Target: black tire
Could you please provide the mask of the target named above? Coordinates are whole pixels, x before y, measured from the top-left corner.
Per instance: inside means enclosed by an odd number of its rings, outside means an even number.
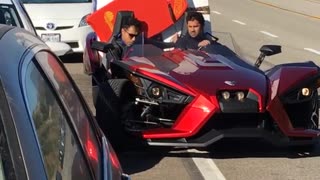
[[[102,83],[99,90],[96,107],[96,118],[101,128],[105,134],[116,151],[123,151],[131,149],[140,146],[141,142],[139,138],[127,133],[124,128],[123,122],[125,113],[122,109],[123,105],[129,102],[134,100],[135,94],[135,88],[133,84],[129,80],[125,79],[112,79],[107,81],[109,83]]]

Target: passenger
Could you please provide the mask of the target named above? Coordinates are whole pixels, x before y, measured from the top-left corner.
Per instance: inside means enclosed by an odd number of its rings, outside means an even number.
[[[207,46],[215,42],[212,38],[212,36],[207,35],[204,31],[204,25],[205,21],[203,16],[201,13],[197,12],[188,12],[186,19],[187,25],[187,33],[179,38],[177,34],[172,38],[172,40],[175,44],[176,49],[177,48],[186,49],[199,49],[203,47]]]
[[[124,22],[121,28],[121,32],[117,35],[114,38],[111,43],[116,47],[114,51],[113,52],[115,56],[119,57],[119,59],[122,59],[127,52],[128,49],[134,44],[136,40],[138,35],[140,34],[142,26],[141,22],[137,19],[133,17],[129,17],[128,19],[124,20]]]

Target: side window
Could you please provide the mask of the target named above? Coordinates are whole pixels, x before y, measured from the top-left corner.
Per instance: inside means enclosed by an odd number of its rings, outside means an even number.
[[[67,116],[62,107],[57,97],[53,92],[54,91],[49,84],[49,83],[43,76],[43,75],[32,61],[27,68],[25,80],[25,86],[28,106],[30,114],[34,122],[35,128],[43,158],[48,179],[91,179],[90,173],[80,145],[75,137],[75,131],[68,125]]]
[[[0,8],[0,24],[4,24],[8,25],[21,27],[19,22],[16,16],[16,12],[15,11],[12,7],[13,6],[1,5]]]
[[[56,59],[53,55],[45,52],[41,52],[36,55],[38,62],[52,83],[54,87],[61,99],[71,117],[72,121],[75,125],[78,133],[80,137],[81,141],[85,148],[86,156],[87,154],[93,169],[96,177],[98,178],[100,174],[100,168],[99,164],[101,159],[100,154],[101,151],[97,141],[97,135],[94,130],[90,121],[91,120],[88,113],[87,108],[84,103],[81,99],[80,95],[76,88],[72,83],[70,78],[67,75],[61,64]]]

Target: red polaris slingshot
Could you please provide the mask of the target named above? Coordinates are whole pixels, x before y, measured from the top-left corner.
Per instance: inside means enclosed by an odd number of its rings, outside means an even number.
[[[123,147],[135,143],[144,142],[151,146],[198,147],[206,147],[223,138],[230,137],[248,137],[263,138],[277,145],[311,145],[315,143],[320,135],[319,127],[318,96],[317,90],[320,85],[320,68],[312,62],[290,63],[277,65],[266,71],[262,71],[259,67],[265,56],[270,56],[281,52],[281,47],[276,45],[265,45],[260,48],[261,53],[254,65],[249,64],[228,48],[218,42],[200,50],[186,50],[176,49],[165,51],[157,46],[157,43],[138,43],[132,46],[124,58],[118,59],[112,55],[112,49],[116,48],[111,44],[97,41],[96,36],[91,34],[87,39],[87,50],[84,54],[85,67],[89,70],[93,80],[93,87],[99,87],[93,91],[96,110],[96,119],[110,140],[114,147]],[[117,18],[115,27],[120,27],[122,20],[129,14],[119,12]],[[104,52],[105,56],[101,59],[98,51]],[[118,28],[115,32],[120,32]]]

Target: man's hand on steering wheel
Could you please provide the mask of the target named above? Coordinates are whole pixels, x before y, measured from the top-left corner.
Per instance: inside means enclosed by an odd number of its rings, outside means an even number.
[[[198,43],[198,47],[201,48],[211,44],[209,40],[204,40]]]

